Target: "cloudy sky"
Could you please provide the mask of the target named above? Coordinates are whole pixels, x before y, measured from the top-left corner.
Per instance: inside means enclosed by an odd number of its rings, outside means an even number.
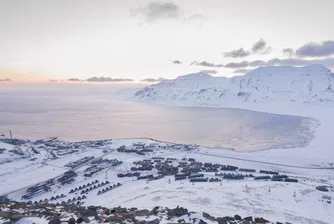
[[[203,71],[218,76],[230,76],[244,73],[257,66],[274,65],[289,65],[300,66],[315,63],[321,63],[334,70],[334,41],[333,16],[334,0],[309,0],[254,0],[250,1],[242,0],[227,1],[223,0],[156,0],[34,0],[0,0],[0,79],[22,74],[47,78],[63,79],[72,78],[86,79],[90,77],[132,78],[138,80],[149,77],[156,78],[161,77],[172,78],[187,73]]]

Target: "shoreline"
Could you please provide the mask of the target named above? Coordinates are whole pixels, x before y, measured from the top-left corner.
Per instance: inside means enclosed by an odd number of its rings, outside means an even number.
[[[262,156],[257,154],[259,154],[268,152],[270,154],[271,151],[283,150],[284,149],[279,149],[251,151],[237,151],[232,149],[226,148],[219,148],[202,146],[197,144],[190,144],[174,143],[174,142],[158,140],[153,138],[123,138],[105,139],[86,141],[67,141],[54,137],[51,139],[39,139],[48,142],[54,142],[79,143],[90,143],[98,141],[106,141],[104,142],[113,141],[130,141],[130,143],[138,143],[138,140],[151,141],[157,143],[168,144],[172,145],[195,146],[191,149],[189,149],[189,153],[201,155],[211,156],[234,160],[244,161],[253,163],[257,163],[276,166],[281,167],[286,167],[302,169],[318,170],[325,169],[330,170],[334,170],[334,166],[322,166],[319,164],[310,164],[309,166],[301,165],[294,165],[287,163],[278,163],[275,161],[269,161],[254,159],[254,157],[249,157],[249,155],[253,155],[257,158]],[[31,142],[31,140],[25,139],[13,139],[16,140],[20,140],[24,141]],[[0,142],[11,145],[11,144],[6,142],[0,140]],[[4,139],[9,141],[11,139]],[[143,143],[148,144],[147,141]],[[294,149],[292,148],[285,148],[288,149]],[[217,154],[213,153],[217,151]]]

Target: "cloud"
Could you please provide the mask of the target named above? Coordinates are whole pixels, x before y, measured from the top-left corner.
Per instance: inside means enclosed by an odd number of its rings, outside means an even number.
[[[204,61],[200,62],[197,62],[195,61],[190,64],[193,65],[208,67],[213,67],[220,68],[225,66],[221,64],[216,64]]]
[[[49,79],[48,81],[51,83],[58,82],[58,80],[54,79]]]
[[[238,70],[234,70],[233,73],[244,74],[245,74],[252,70],[253,69],[236,69]]]
[[[302,57],[322,57],[327,56],[334,55],[334,41],[329,40],[320,43],[312,42],[307,43],[296,50],[296,55]]]
[[[174,64],[182,64],[182,62],[178,60],[175,60],[171,62]]]
[[[244,61],[240,62],[231,62],[225,65],[226,68],[239,68],[248,67],[249,63],[248,61]]]
[[[252,61],[248,62],[248,66],[252,67],[263,66],[267,65],[267,62],[260,60],[254,60],[256,61]]]
[[[161,77],[157,79],[153,78],[147,78],[139,81],[144,82],[160,82],[165,80],[169,80],[168,79],[162,78]]]
[[[286,48],[282,50],[283,55],[287,56],[291,58],[293,56],[294,52],[295,51],[291,48]]]
[[[190,22],[202,21],[207,19],[204,15],[197,13],[195,14],[194,14],[184,19],[187,21]]]
[[[261,39],[255,43],[252,47],[252,50],[253,54],[259,53],[260,54],[266,54],[270,53],[272,49],[271,48],[271,47],[266,45],[268,44],[262,39]]]
[[[216,70],[201,70],[202,73],[212,74],[216,74],[219,72]]]
[[[68,81],[78,82],[81,81],[80,79],[76,78],[69,78]]]
[[[135,9],[131,9],[130,11],[133,16],[138,16],[144,18],[144,20],[148,23],[150,23],[161,20],[177,20],[179,19],[187,23],[193,23],[198,24],[200,28],[201,27],[204,26],[200,23],[207,19],[203,14],[197,13],[189,15],[185,15],[181,7],[172,2],[168,2],[152,1],[147,4],[147,5],[139,7]]]
[[[252,47],[251,51],[246,50],[242,47],[238,49],[223,53],[224,57],[238,58],[242,58],[250,56],[252,54],[266,54],[270,53],[272,49],[271,48],[271,47],[266,45],[268,44],[262,39],[261,39],[255,43],[254,44]]]
[[[0,82],[12,82],[12,80],[8,78],[3,78],[5,79],[0,79]]]
[[[237,50],[233,50],[229,52],[226,52],[222,55],[224,55],[224,57],[241,58],[246,57],[250,55],[250,52],[248,51],[246,51],[242,48],[241,48]]]
[[[292,58],[284,59],[274,58],[270,60],[266,61],[256,60],[257,61],[252,61],[232,62],[229,63],[224,67],[237,69],[250,67],[267,66],[304,66],[314,64],[321,64],[330,68],[334,68],[334,58],[329,57],[331,58],[318,59],[308,60],[309,59]]]
[[[147,22],[153,22],[157,20],[172,19],[178,19],[182,14],[180,8],[175,4],[171,2],[158,2],[154,1],[149,3],[146,6],[137,8],[137,9],[132,10],[132,14],[136,16],[139,15],[143,16]]]
[[[92,77],[90,78],[89,78],[85,81],[90,82],[130,82],[135,80],[132,79],[128,79],[118,78],[114,79],[109,77]]]
[[[309,60],[305,59],[295,58],[283,59],[275,58],[268,61],[267,60],[267,65],[270,66],[276,65],[277,66],[304,66],[314,64],[321,64],[330,68],[334,68],[334,58],[317,59]]]

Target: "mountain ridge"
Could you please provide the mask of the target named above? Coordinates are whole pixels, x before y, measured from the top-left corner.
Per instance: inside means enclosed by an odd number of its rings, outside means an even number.
[[[334,75],[329,69],[322,65],[316,64],[302,67],[282,66],[276,66],[260,67],[253,70],[242,76],[226,77],[214,77],[208,74],[201,72],[180,76],[173,80],[164,80],[159,83],[148,86],[136,92],[133,96],[134,100],[153,102],[167,101],[172,102],[186,101],[196,105],[212,103],[216,105],[224,105],[224,103],[231,100],[251,103],[271,101],[312,103],[311,102],[329,103],[334,103],[334,92],[332,88],[334,81]]]

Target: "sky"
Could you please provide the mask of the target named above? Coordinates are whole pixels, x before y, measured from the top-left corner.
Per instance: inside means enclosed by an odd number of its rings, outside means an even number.
[[[84,80],[94,77],[109,77],[113,79],[129,79],[140,80],[146,78],[171,78],[190,73],[203,71],[216,76],[230,76],[243,74],[257,66],[280,65],[302,66],[315,63],[322,64],[334,70],[334,34],[332,12],[334,1],[330,0],[309,1],[305,0],[254,0],[250,1],[242,0],[227,1],[223,0],[107,0],[0,0],[0,82],[7,79],[18,80],[52,79],[57,80],[70,78]]]

